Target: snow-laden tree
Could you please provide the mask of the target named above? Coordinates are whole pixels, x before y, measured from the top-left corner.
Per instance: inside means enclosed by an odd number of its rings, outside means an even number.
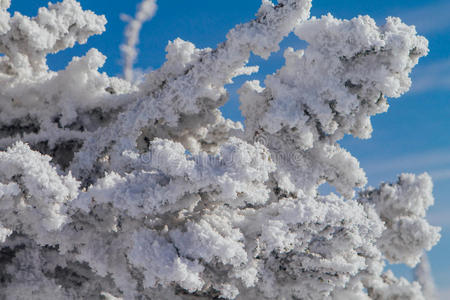
[[[35,18],[9,13],[9,0],[0,0],[0,111],[0,299],[236,299],[423,299],[420,283],[408,281],[384,270],[385,262],[413,265],[439,240],[439,229],[429,225],[425,219],[426,209],[433,203],[431,178],[427,175],[402,174],[396,183],[384,183],[378,188],[364,188],[367,180],[357,160],[337,143],[347,134],[366,139],[372,132],[370,117],[388,110],[387,98],[399,97],[410,88],[409,72],[428,51],[426,39],[416,34],[415,28],[391,17],[380,27],[367,15],[344,21],[329,15],[320,18],[310,17],[311,0],[279,0],[277,4],[264,0],[254,20],[231,29],[223,42],[214,49],[197,49],[192,43],[177,39],[168,44],[165,64],[139,81],[129,81],[97,71],[107,59],[95,48],[82,57],[75,57],[62,72],[49,71],[45,56],[71,47],[105,31],[106,18],[85,10],[74,0],[67,0],[41,8]],[[223,117],[219,109],[229,98],[225,87],[237,76],[259,71],[246,65],[251,53],[267,59],[279,49],[279,43],[291,32],[309,44],[305,50],[287,49],[284,53],[286,64],[262,83],[250,80],[238,90],[246,126]],[[127,30],[128,43],[121,48],[126,55],[126,79],[131,79],[139,28],[154,12],[154,2],[146,0]],[[317,188],[327,182],[341,194],[320,195]]]

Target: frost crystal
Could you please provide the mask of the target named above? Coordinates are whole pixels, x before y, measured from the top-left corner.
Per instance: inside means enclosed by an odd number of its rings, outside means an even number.
[[[165,64],[159,69],[146,74],[143,80],[131,82],[140,25],[155,13],[155,1],[145,0],[127,32],[125,80],[97,71],[107,59],[96,49],[89,50],[84,57],[74,57],[64,71],[50,71],[45,56],[70,47],[104,31],[105,18],[83,10],[76,0],[65,0],[41,9],[34,19],[8,12],[9,1],[0,1],[0,94],[0,298],[12,299],[423,299],[421,281],[411,283],[384,270],[385,261],[417,265],[423,253],[439,241],[439,229],[426,223],[426,209],[433,203],[431,178],[427,175],[401,174],[397,183],[359,191],[368,182],[357,160],[337,143],[346,135],[369,139],[372,129],[369,117],[388,110],[387,97],[398,97],[410,88],[409,72],[428,51],[427,40],[396,18],[389,18],[379,27],[368,15],[341,21],[330,15],[309,18],[310,0],[279,0],[277,5],[264,0],[254,20],[232,28],[217,49],[197,49],[192,43],[177,39],[168,44]],[[238,91],[246,126],[223,117],[219,109],[228,99],[226,87],[236,76],[256,73],[259,68],[246,66],[251,53],[266,58],[279,49],[279,43],[291,32],[308,43],[306,50],[285,49],[285,64],[276,73],[268,75],[263,83],[248,80]],[[341,195],[319,195],[318,187],[324,183],[332,184]]]

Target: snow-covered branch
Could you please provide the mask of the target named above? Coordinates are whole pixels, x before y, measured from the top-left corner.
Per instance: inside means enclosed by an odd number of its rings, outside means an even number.
[[[310,19],[311,0],[279,0],[277,5],[264,0],[254,19],[230,30],[223,43],[214,48],[197,49],[192,43],[177,38],[167,45],[166,62],[138,83],[131,81],[139,32],[143,23],[155,14],[155,1],[145,0],[126,30],[127,43],[121,47],[125,57],[125,80],[98,71],[107,58],[94,48],[81,57],[74,57],[64,70],[56,72],[47,69],[46,55],[87,41],[87,37],[104,32],[105,18],[83,10],[76,0],[65,0],[40,10],[36,18],[8,14],[9,1],[0,1],[0,68],[0,298],[13,299],[97,299],[101,297],[109,299],[329,299],[423,299],[428,293],[422,280],[411,283],[384,270],[385,261],[416,266],[424,250],[429,250],[439,240],[439,229],[428,224],[425,212],[433,203],[431,178],[427,175],[402,174],[396,183],[365,189],[355,197],[356,188],[364,188],[367,179],[356,158],[337,143],[347,134],[369,139],[372,129],[369,117],[388,110],[388,97],[399,97],[411,87],[410,71],[428,51],[427,40],[396,18],[389,18],[380,27],[368,15],[342,21],[330,15]],[[309,43],[305,50],[289,48],[284,51],[285,63],[276,73],[267,75],[264,84],[249,80],[239,89],[241,108],[246,126],[223,117],[219,108],[229,99],[226,87],[237,76],[258,72],[258,68],[246,66],[251,53],[269,59],[290,32]],[[326,181],[341,194],[319,195],[318,189]]]

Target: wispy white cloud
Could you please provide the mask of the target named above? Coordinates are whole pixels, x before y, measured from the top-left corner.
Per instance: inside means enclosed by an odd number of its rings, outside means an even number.
[[[439,289],[438,292],[438,299],[441,300],[446,300],[450,299],[450,288],[447,288],[443,289]]]
[[[437,226],[444,228],[449,228],[450,226],[450,211],[448,210],[441,210],[437,212],[432,212],[428,214],[427,215],[427,219],[432,225]]]
[[[413,81],[411,92],[423,92],[431,90],[445,90],[450,91],[450,59],[448,59],[426,64],[420,64],[416,67],[417,69],[414,76]],[[449,20],[450,20],[450,15],[448,16]]]
[[[450,28],[450,19],[449,15],[450,9],[450,1],[441,1],[436,3],[423,6],[409,10],[403,10],[398,12],[398,16],[402,18],[402,20],[408,24],[415,24],[417,31],[421,34],[427,34],[439,32]]]
[[[381,161],[363,161],[363,166],[366,171],[371,174],[378,175],[394,172],[401,172],[405,170],[412,172],[418,172],[428,171],[434,180],[444,180],[450,178],[450,149],[440,149],[438,150],[415,154],[411,154]]]
[[[430,174],[435,182],[436,181],[446,180],[450,179],[450,169],[442,169],[438,170],[434,170],[430,172]]]

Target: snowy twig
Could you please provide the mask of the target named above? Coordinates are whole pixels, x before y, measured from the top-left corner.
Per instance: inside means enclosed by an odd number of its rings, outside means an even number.
[[[150,20],[155,14],[157,9],[156,0],[143,0],[138,7],[138,9],[135,18],[133,19],[129,16],[125,14],[121,15],[122,20],[129,22],[125,30],[126,43],[121,45],[120,48],[123,56],[124,70],[124,76],[126,80],[131,82],[134,78],[133,73],[133,66],[137,57],[138,51],[136,47],[139,42],[139,34],[142,27],[145,22]]]

